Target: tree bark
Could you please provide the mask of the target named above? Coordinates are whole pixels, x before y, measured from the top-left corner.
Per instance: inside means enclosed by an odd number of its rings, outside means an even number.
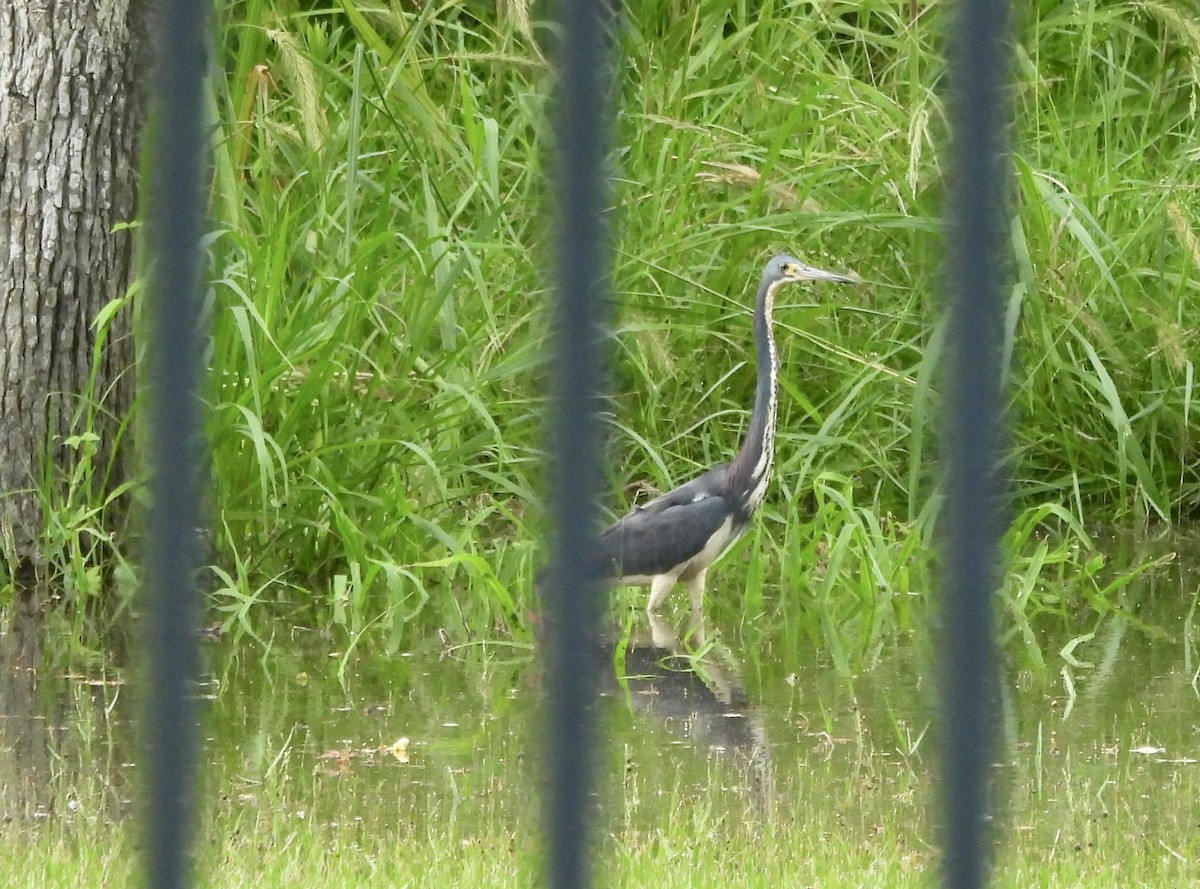
[[[134,274],[133,231],[121,227],[135,218],[139,136],[144,118],[141,83],[146,76],[145,5],[141,0],[25,0],[0,5],[0,550],[17,593],[16,609],[29,606],[22,593],[42,599],[46,583],[45,510],[49,503],[99,504],[124,478],[120,443],[133,392],[131,313],[126,305],[101,326],[97,322],[109,305],[123,300]]]

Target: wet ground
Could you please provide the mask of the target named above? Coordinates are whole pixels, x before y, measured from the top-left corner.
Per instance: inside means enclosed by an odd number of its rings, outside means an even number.
[[[857,675],[838,676],[816,647],[789,651],[760,628],[708,625],[702,645],[680,639],[669,619],[653,627],[635,613],[629,631],[588,653],[601,686],[604,738],[597,815],[602,835],[655,832],[676,819],[701,819],[713,831],[727,824],[800,822],[853,843],[887,842],[922,863],[933,857],[936,742],[930,642],[892,645]],[[209,817],[273,819],[346,831],[421,836],[431,824],[455,825],[462,837],[503,823],[529,835],[538,831],[539,660],[524,646],[504,643],[447,648],[440,644],[392,655],[332,648],[319,633],[298,629],[266,650],[206,642],[202,791]],[[1133,839],[1177,856],[1200,828],[1200,705],[1195,608],[1199,587],[1190,568],[1174,565],[1109,615],[1068,628],[1060,623],[1037,639],[1046,667],[1010,642],[998,697],[997,825],[1000,844],[1030,844],[1049,857],[1080,854]],[[7,819],[107,817],[124,811],[138,772],[126,718],[130,701],[123,685],[95,668],[44,679],[53,684],[8,681],[5,687],[4,758],[0,779]],[[34,694],[21,711],[17,697],[22,688]]]

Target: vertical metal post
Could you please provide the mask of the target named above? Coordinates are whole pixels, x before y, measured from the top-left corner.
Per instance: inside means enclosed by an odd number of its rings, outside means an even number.
[[[145,827],[148,885],[157,889],[176,889],[190,882],[189,847],[195,820],[194,780],[198,755],[197,709],[194,697],[198,658],[198,544],[202,434],[198,380],[200,373],[200,241],[204,224],[202,174],[207,136],[201,123],[209,3],[186,0],[162,0],[157,5],[154,38],[153,112],[151,116],[145,232],[149,255],[147,372],[149,420],[147,424],[150,502],[146,530],[146,572],[143,593],[147,622],[148,689],[145,705]]]
[[[1008,238],[1005,193],[1009,186],[1006,97],[1008,0],[958,0],[948,47],[952,151],[948,199],[948,281],[947,356],[943,386],[945,409],[943,440],[945,495],[943,547],[940,714],[943,860],[942,885],[958,889],[984,886],[989,870],[989,782],[997,723],[992,604],[1000,574],[1005,492],[1003,465],[1007,443],[1001,393],[1002,301],[1006,292],[1005,246]]]
[[[561,889],[586,886],[590,883],[589,828],[595,804],[591,793],[596,752],[595,677],[586,657],[596,626],[602,590],[589,556],[597,526],[597,499],[601,486],[601,432],[597,412],[604,379],[603,333],[607,320],[609,247],[604,219],[606,192],[603,170],[607,147],[610,66],[604,29],[607,4],[598,0],[558,0],[557,86],[552,111],[555,144],[554,179],[556,203],[554,268],[554,368],[549,429],[551,560],[542,588],[546,635],[546,688],[548,696],[548,781],[545,804],[549,886]]]

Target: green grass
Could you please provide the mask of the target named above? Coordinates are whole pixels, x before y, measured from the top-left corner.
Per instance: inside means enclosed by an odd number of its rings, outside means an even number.
[[[307,7],[253,0],[229,8],[214,110],[218,119],[211,423],[223,583],[214,600],[231,627],[260,633],[279,608],[305,622],[332,623],[400,646],[413,628],[442,627],[458,638],[524,633],[539,526],[541,420],[548,293],[542,280],[552,205],[546,182],[548,64],[519,19],[453,7]],[[780,249],[864,276],[867,288],[798,290],[778,312],[784,373],[776,482],[754,545],[763,560],[743,566],[746,618],[785,610],[843,669],[913,623],[909,604],[932,586],[927,546],[936,509],[942,112],[939,7],[911,20],[904,4],[661,4],[641,5],[621,30],[613,189],[617,310],[609,423],[612,485],[671,486],[735,450],[753,391],[749,307],[760,263]],[[1188,326],[1200,305],[1199,199],[1194,190],[1195,30],[1166,3],[1039,5],[1023,12],[1014,58],[1013,286],[1007,312],[1006,371],[1015,425],[1012,470],[1020,532],[1012,534],[1009,597],[1018,618],[1087,600],[1091,532],[1104,526],[1188,521],[1200,506]]]
[[[908,836],[903,811],[861,813],[848,806],[779,824],[690,815],[658,827],[616,834],[597,864],[599,886],[637,887],[649,879],[664,887],[816,885],[885,885],[891,887],[925,887],[934,881],[937,860],[931,847]],[[414,831],[369,833],[341,825],[308,825],[292,811],[254,821],[253,817],[213,826],[237,832],[217,834],[203,843],[196,885],[229,887],[340,886],[423,886],[438,883],[527,887],[541,874],[528,837],[500,824],[464,833],[435,823]],[[1077,819],[1068,819],[1061,834],[1030,841],[1020,837],[1001,846],[1005,858],[996,870],[992,886],[1090,887],[1116,884],[1164,887],[1186,884],[1199,848],[1181,831],[1174,846],[1158,842],[1162,835],[1143,836],[1140,823],[1128,818],[1110,826],[1109,816],[1094,811]],[[58,828],[22,842],[8,832],[7,885],[37,887],[92,885],[132,885],[140,876],[129,838],[112,825],[94,831]],[[1103,790],[1099,785],[1084,785],[1076,791],[1090,800]],[[753,864],[747,861],[746,848],[755,849]],[[686,811],[697,802],[690,798],[680,809]]]
[[[227,630],[267,645],[286,620],[395,651],[440,628],[456,641],[530,636],[531,574],[540,557],[548,238],[554,224],[546,168],[552,146],[545,109],[553,80],[541,45],[547,30],[519,0],[490,7],[245,0],[225,6],[211,89],[214,148],[210,374],[207,389],[217,585],[210,602]],[[745,624],[781,618],[846,671],[911,631],[935,581],[929,546],[937,513],[943,119],[942,6],[904,3],[659,2],[634,8],[620,27],[612,159],[615,309],[608,446],[613,511],[623,511],[630,487],[664,489],[733,454],[745,425],[753,388],[749,312],[761,263],[780,249],[864,277],[867,287],[793,289],[777,312],[783,370],[775,479],[756,532],[716,574]],[[1198,35],[1182,6],[1169,2],[1046,3],[1021,8],[1013,54],[1012,290],[1007,294],[1005,371],[1012,418],[1013,517],[1005,591],[1014,639],[1030,644],[1029,621],[1104,615],[1112,586],[1142,563],[1097,566],[1090,536],[1114,527],[1159,528],[1194,521],[1200,508],[1193,328],[1200,309],[1200,196],[1194,187]],[[95,589],[94,554],[112,558],[96,504],[71,502],[52,511],[46,551],[71,589]]]

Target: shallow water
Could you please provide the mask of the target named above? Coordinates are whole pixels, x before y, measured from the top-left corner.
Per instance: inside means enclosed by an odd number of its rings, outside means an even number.
[[[591,653],[603,690],[602,824],[647,832],[680,816],[680,807],[700,799],[713,822],[805,818],[866,838],[884,830],[925,856],[934,840],[930,824],[936,737],[927,654],[916,645],[899,646],[862,674],[840,678],[813,652],[784,659],[772,646],[739,647],[735,630],[709,627],[710,642],[694,653],[669,630],[651,633],[641,615],[615,666],[613,645]],[[538,662],[522,649],[480,647],[450,652],[414,652],[391,659],[362,654],[350,660],[339,682],[340,651],[290,652],[228,668],[216,684],[208,718],[209,744],[222,796],[250,806],[264,804],[258,788],[289,788],[274,798],[305,809],[303,817],[336,824],[383,822],[417,832],[432,820],[451,819],[469,834],[475,825],[510,823],[537,830]],[[1158,614],[1114,615],[1089,628],[1095,635],[1041,676],[1009,656],[1001,688],[997,793],[1001,833],[1030,832],[1049,850],[1099,843],[1103,831],[1153,831],[1168,848],[1177,831],[1194,831],[1200,708],[1186,622],[1186,590],[1168,598],[1162,592]],[[1072,640],[1043,637],[1042,650],[1056,653]]]
[[[670,621],[652,627],[637,613],[627,641],[599,646],[589,656],[601,687],[604,736],[597,817],[601,836],[644,836],[670,830],[744,831],[747,825],[802,825],[847,854],[883,841],[921,866],[935,860],[933,818],[936,757],[930,644],[913,641],[890,648],[857,676],[838,676],[815,647],[795,651],[761,628],[709,624],[703,645],[679,640]],[[286,645],[276,640],[268,652],[206,642],[202,787],[206,816],[256,830],[266,822],[328,828],[350,838],[386,831],[393,837],[427,837],[433,827],[466,840],[504,824],[525,837],[537,834],[540,743],[539,662],[527,648],[509,645],[422,649],[393,656],[334,648],[314,632],[299,631]],[[1200,712],[1193,617],[1199,583],[1186,557],[1145,576],[1121,595],[1122,608],[1082,626],[1057,624],[1037,637],[1045,668],[1009,642],[999,697],[996,825],[1000,850],[1020,848],[1046,858],[1107,852],[1119,858],[1131,842],[1166,860],[1195,848],[1200,792]],[[120,689],[97,675],[56,677],[67,689],[50,717],[16,710],[12,683],[6,686],[3,791],[9,818],[102,817],[122,812],[137,778]],[[27,722],[51,754],[28,769],[13,759],[39,743],[11,743],[15,727]]]

